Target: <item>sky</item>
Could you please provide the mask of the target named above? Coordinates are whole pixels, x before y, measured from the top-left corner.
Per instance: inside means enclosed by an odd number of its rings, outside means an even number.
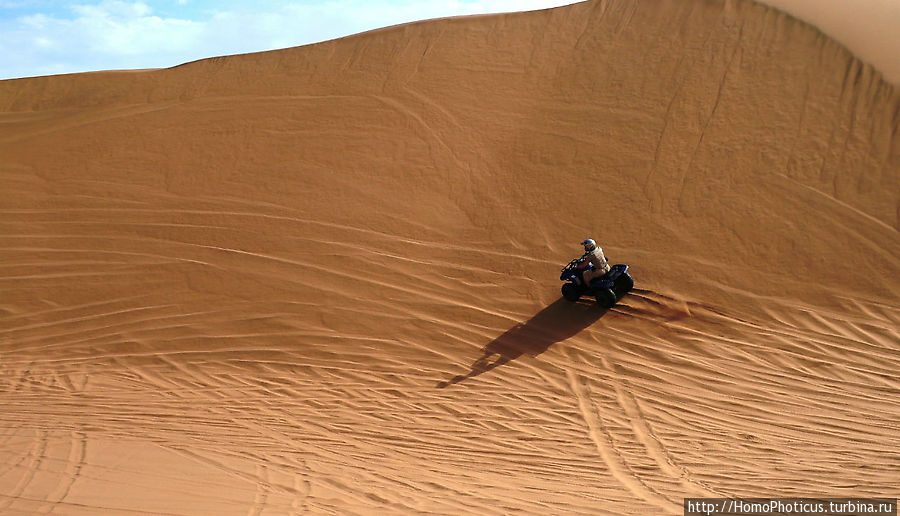
[[[541,9],[576,3],[572,0],[189,0],[150,0],[138,1],[106,0],[0,0],[0,79],[90,71],[168,67],[203,58],[289,47],[327,40],[391,25],[439,17]]]
[[[575,0],[143,0],[0,0],[0,79],[90,71],[170,67],[202,58],[290,47],[332,39],[376,28],[430,18],[539,9],[575,3]],[[760,0],[815,25],[881,71],[889,82],[900,85],[900,0]]]

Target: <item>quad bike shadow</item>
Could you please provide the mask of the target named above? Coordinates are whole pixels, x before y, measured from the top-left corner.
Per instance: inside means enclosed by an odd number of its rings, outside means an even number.
[[[541,354],[553,345],[577,334],[601,318],[608,310],[595,303],[578,302],[574,303],[561,298],[540,311],[527,321],[511,328],[484,347],[482,356],[471,365],[468,373],[438,383],[437,388],[444,388],[483,374],[513,361],[524,355],[533,357]]]

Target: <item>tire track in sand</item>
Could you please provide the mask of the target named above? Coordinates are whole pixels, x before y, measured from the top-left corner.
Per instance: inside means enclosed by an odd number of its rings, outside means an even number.
[[[248,516],[260,516],[266,507],[271,489],[271,484],[269,481],[269,476],[267,466],[262,463],[257,463],[256,468],[256,474],[258,478],[257,484],[257,491],[253,506],[248,511]]]
[[[636,474],[631,470],[615,447],[612,438],[604,426],[599,414],[592,401],[589,380],[577,374],[570,369],[567,374],[572,391],[576,397],[580,411],[588,428],[588,433],[604,463],[606,464],[611,475],[638,498],[661,509],[667,514],[677,515],[682,513],[682,504],[672,501],[649,486]]]
[[[685,493],[691,493],[698,497],[725,497],[725,495],[715,491],[690,478],[688,471],[676,463],[667,449],[655,434],[644,416],[636,397],[619,382],[615,378],[615,371],[604,357],[601,362],[610,373],[611,383],[615,391],[617,401],[624,410],[633,432],[637,439],[647,451],[649,457],[653,459],[662,472],[674,479],[678,479]]]
[[[30,458],[29,464],[25,473],[9,494],[5,495],[6,500],[0,504],[0,511],[6,511],[20,498],[31,483],[38,472],[47,456],[49,441],[46,431],[42,430],[37,430],[37,441],[32,451],[16,465],[20,464]]]
[[[83,432],[72,432],[71,437],[71,442],[68,459],[68,463],[65,471],[66,477],[59,485],[55,491],[48,496],[48,501],[51,501],[51,505],[42,507],[38,512],[48,514],[54,512],[55,509],[66,500],[74,485],[81,476],[83,468],[86,464],[87,450],[87,435]]]

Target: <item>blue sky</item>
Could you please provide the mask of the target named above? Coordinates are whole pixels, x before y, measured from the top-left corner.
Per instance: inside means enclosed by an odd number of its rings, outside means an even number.
[[[100,70],[168,67],[207,57],[282,48],[326,40],[380,27],[435,17],[536,9],[576,3],[572,0],[263,0],[246,1],[226,0],[153,0],[138,1],[114,0],[52,1],[46,0],[0,0],[0,79]]]

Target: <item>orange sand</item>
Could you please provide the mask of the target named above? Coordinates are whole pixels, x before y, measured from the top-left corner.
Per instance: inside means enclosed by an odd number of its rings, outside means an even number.
[[[819,32],[781,13],[746,1],[606,0],[529,13],[447,19],[396,27],[302,48],[206,60],[164,70],[0,80],[0,514],[462,514],[680,514],[684,496],[895,496],[900,460],[900,91]],[[586,300],[575,306],[559,300],[558,272],[586,237],[596,238],[612,261],[631,264],[637,290],[607,313]]]

